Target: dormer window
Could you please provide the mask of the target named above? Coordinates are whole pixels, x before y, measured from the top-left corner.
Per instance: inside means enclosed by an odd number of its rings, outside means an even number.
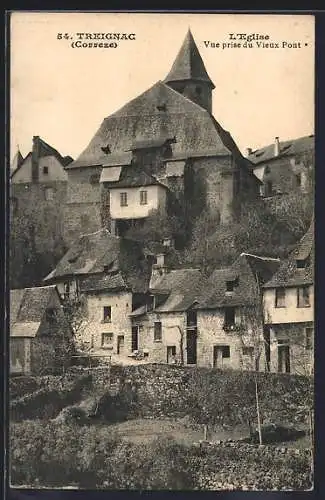
[[[308,265],[308,261],[309,259],[307,258],[305,259],[297,259],[296,262],[297,269],[305,269]]]
[[[233,292],[235,287],[238,286],[239,282],[239,279],[237,278],[235,279],[226,281],[226,292]]]
[[[46,318],[47,322],[53,324],[56,320],[56,310],[53,308],[48,308],[46,311]]]

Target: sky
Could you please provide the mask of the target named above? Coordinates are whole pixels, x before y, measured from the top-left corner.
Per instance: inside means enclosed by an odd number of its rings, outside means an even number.
[[[187,33],[190,28],[211,79],[216,87],[213,92],[213,114],[222,126],[229,131],[243,153],[248,146],[255,149],[271,143],[277,135],[281,141],[314,133],[314,17],[310,15],[238,14],[143,13],[17,12],[11,16],[10,83],[10,159],[15,155],[18,146],[24,157],[31,149],[33,135],[39,135],[62,154],[77,158],[86,147],[104,119],[167,75]],[[70,44],[78,39],[76,33],[135,33],[135,40],[121,40],[116,48],[72,48]],[[244,44],[244,39],[231,42],[229,33],[244,33],[270,37],[259,42],[278,43],[278,48],[257,46],[257,40],[252,41],[253,47],[223,46],[231,43]],[[58,33],[68,33],[69,39],[58,39]],[[206,42],[220,43],[218,48]]]

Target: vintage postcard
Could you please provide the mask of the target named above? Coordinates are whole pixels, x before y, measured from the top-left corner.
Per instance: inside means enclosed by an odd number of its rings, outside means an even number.
[[[314,419],[314,129],[315,31],[313,15],[192,13],[35,12],[15,11],[10,16],[10,189],[10,333],[9,471],[11,488],[115,490],[214,490],[293,491],[313,489]]]

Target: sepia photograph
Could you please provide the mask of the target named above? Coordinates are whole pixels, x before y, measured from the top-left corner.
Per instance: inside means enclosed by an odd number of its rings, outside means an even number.
[[[8,474],[11,488],[96,490],[275,491],[309,491],[314,489],[314,333],[315,18],[309,14],[283,14],[25,11],[10,11],[10,27],[8,192],[9,196],[9,373]]]

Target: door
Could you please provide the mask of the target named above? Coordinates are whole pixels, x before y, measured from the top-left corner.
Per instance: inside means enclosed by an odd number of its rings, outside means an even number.
[[[138,346],[139,342],[138,343],[139,326],[133,326],[132,329],[132,333],[131,346],[132,352],[138,350]]]
[[[123,354],[124,352],[124,336],[122,335],[118,335],[117,340],[117,354]]]
[[[167,363],[170,364],[174,364],[176,360],[175,358],[176,356],[176,346],[167,346]]]
[[[197,335],[196,330],[188,330],[187,333],[187,340],[186,344],[187,354],[187,364],[196,364],[197,360]]]
[[[289,345],[281,345],[279,346],[278,347],[278,372],[283,373],[290,373],[290,352]]]
[[[213,367],[221,369],[229,364],[226,362],[229,360],[230,356],[230,346],[226,345],[216,345],[215,347],[214,345],[213,356]]]

